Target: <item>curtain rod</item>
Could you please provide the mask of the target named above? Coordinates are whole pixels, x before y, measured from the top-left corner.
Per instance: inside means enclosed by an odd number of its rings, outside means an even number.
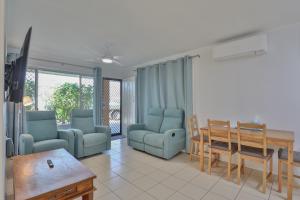
[[[165,61],[159,62],[157,63],[162,63],[174,61],[180,58],[186,57],[184,55],[183,57],[179,57],[174,59],[167,60]],[[187,56],[188,57],[192,59],[197,57],[200,58],[200,54],[195,54],[197,55]],[[143,65],[145,66],[137,67],[138,68],[142,68],[147,66],[148,65]],[[133,69],[135,70],[131,70],[133,71],[137,71],[137,69]],[[156,65],[154,64],[153,64],[151,65]]]
[[[78,67],[83,68],[84,68],[87,69],[85,68],[94,69],[92,68],[94,67],[81,65],[69,63],[56,61],[52,60],[38,58],[30,57],[28,58],[30,59],[38,61],[47,62],[54,63],[62,65],[69,65]]]

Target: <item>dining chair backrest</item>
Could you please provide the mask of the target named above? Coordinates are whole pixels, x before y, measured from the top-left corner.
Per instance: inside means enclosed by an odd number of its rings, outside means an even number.
[[[231,150],[231,132],[230,121],[212,120],[208,119],[208,129],[209,141],[209,145],[213,144],[212,143],[212,141],[217,141],[221,142],[228,143],[228,150]]]
[[[200,130],[199,130],[197,117],[196,115],[192,115],[192,116],[188,118],[188,127],[190,138],[194,137],[195,136],[199,136],[200,134]]]
[[[266,125],[264,124],[246,123],[242,123],[238,121],[237,124],[238,147],[238,149],[240,153],[242,146],[245,146],[263,149],[262,150],[263,156],[267,156],[267,148],[266,129]]]

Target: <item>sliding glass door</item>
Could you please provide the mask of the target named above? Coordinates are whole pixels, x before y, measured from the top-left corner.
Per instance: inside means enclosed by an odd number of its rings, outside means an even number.
[[[118,135],[122,134],[121,126],[122,122],[122,100],[121,96],[122,92],[122,80],[116,79],[103,78],[103,92],[102,96],[103,100],[103,124],[107,126],[110,126],[112,135]]]

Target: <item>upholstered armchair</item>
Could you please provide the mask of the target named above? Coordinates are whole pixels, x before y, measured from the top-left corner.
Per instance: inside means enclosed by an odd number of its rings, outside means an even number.
[[[93,110],[81,110],[77,109],[72,111],[71,116],[71,127],[75,135],[75,157],[79,158],[95,154],[100,153],[111,148],[111,131],[109,127],[105,126],[95,126],[93,116]]]
[[[27,129],[26,133],[21,134],[20,137],[19,150],[21,155],[39,152],[63,148],[73,155],[74,153],[74,133],[69,130],[57,130],[57,126],[56,121],[55,112],[51,111],[30,111],[26,113],[26,125]]]

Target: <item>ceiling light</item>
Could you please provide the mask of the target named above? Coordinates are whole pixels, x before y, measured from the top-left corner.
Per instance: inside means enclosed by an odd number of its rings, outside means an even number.
[[[113,60],[109,58],[102,58],[102,62],[105,63],[109,63],[109,64],[113,62]]]

